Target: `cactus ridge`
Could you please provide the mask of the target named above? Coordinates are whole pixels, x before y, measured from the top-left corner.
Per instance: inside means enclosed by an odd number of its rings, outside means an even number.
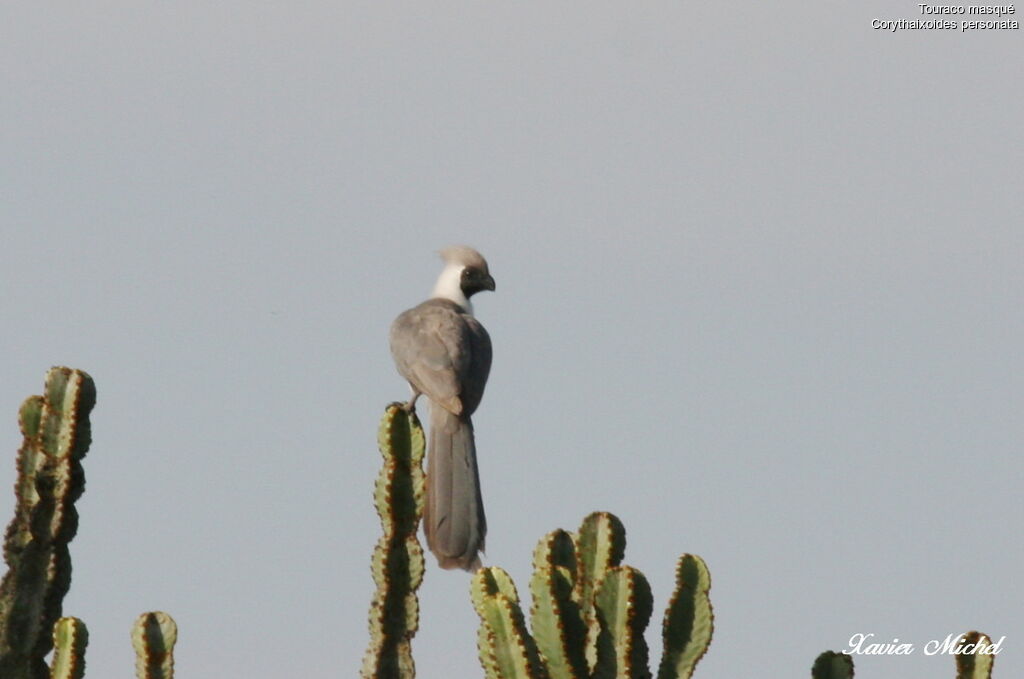
[[[699,556],[684,554],[678,559],[676,571],[676,587],[671,597],[664,616],[663,633],[664,652],[658,675],[660,679],[675,677],[689,679],[696,665],[707,651],[713,634],[714,618],[709,596],[711,581],[707,566]]]

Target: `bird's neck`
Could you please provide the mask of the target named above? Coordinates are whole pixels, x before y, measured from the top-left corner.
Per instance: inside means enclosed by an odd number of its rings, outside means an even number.
[[[436,282],[432,295],[433,298],[445,299],[456,303],[472,316],[473,311],[471,303],[461,288],[461,276],[464,265],[448,264],[444,268]]]

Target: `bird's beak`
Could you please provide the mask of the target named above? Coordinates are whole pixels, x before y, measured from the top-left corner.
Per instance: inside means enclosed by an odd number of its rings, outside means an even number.
[[[495,281],[492,276],[488,275],[483,282],[483,289],[491,291],[495,291],[496,287]]]

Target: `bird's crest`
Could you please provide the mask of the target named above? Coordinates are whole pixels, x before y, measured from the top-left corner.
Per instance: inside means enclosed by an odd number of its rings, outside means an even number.
[[[488,268],[487,262],[479,252],[472,248],[464,245],[452,246],[441,249],[439,253],[444,262],[449,265],[459,265],[473,268],[477,268],[487,272]]]

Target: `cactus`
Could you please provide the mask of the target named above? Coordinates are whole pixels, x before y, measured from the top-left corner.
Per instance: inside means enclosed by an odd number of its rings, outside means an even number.
[[[684,679],[691,677],[695,666],[707,651],[713,631],[713,615],[708,594],[710,587],[710,575],[701,557],[685,554],[679,558],[676,570],[676,587],[666,612],[663,624],[663,641],[665,650],[659,670],[659,679],[678,677]]]
[[[165,613],[157,611],[143,614],[138,617],[133,625],[131,634],[132,644],[136,652],[136,675],[138,679],[173,679],[173,648],[177,639],[177,627],[175,621]]]
[[[648,665],[648,648],[643,635],[653,611],[653,599],[647,579],[636,569],[626,566],[618,566],[609,570],[599,583],[594,599],[600,630],[597,642],[597,658],[592,676],[596,679],[631,678],[650,679],[651,675]]]
[[[362,668],[363,678],[413,678],[415,673],[410,641],[417,630],[419,612],[416,591],[422,581],[425,565],[423,551],[416,534],[424,503],[425,480],[422,466],[425,444],[422,428],[415,414],[404,410],[401,404],[394,403],[387,408],[380,424],[378,440],[384,463],[375,486],[375,503],[384,533],[375,548],[372,560],[372,575],[377,588],[371,604],[369,618],[370,640]]]
[[[854,673],[854,666],[852,657],[848,654],[825,651],[817,657],[812,667],[812,679],[853,679]]]
[[[83,679],[85,670],[85,649],[88,643],[88,632],[84,623],[79,619],[72,617],[65,617],[60,619],[55,623],[53,631],[53,646],[54,650],[50,673],[51,679]]]
[[[506,572],[500,568],[490,567],[478,569],[471,581],[471,599],[482,622],[478,637],[478,648],[481,661],[488,679],[494,679],[514,677],[527,679],[545,679],[549,676],[539,654],[537,646],[527,630],[515,586]]]
[[[481,619],[479,657],[488,677],[549,677],[557,679],[649,678],[648,651],[643,634],[653,610],[650,587],[640,571],[621,564],[625,547],[625,531],[620,521],[611,514],[599,512],[587,516],[575,537],[559,529],[542,538],[535,551],[531,589],[534,599],[531,615],[532,635],[526,628],[511,579],[499,568],[483,568],[476,572],[471,586],[472,600]],[[708,593],[710,582],[706,566],[699,557],[684,554],[676,569],[676,588],[664,617],[665,653],[658,678],[688,677],[710,643],[713,621]]]
[[[990,652],[984,652],[993,646],[991,638],[984,634],[977,631],[971,631],[960,636],[957,646],[967,645],[973,652],[960,653],[955,656],[957,672],[957,679],[991,679],[995,655]]]
[[[29,397],[20,408],[19,419],[24,441],[18,453],[18,476],[15,486],[17,501],[14,517],[6,530],[4,549],[8,570],[0,585],[0,675],[7,679],[43,679],[50,674],[43,659],[53,644],[51,632],[62,611],[62,601],[70,585],[71,563],[68,545],[76,533],[78,519],[74,503],[84,490],[84,475],[80,463],[90,444],[89,413],[95,403],[96,392],[92,379],[84,372],[56,366],[47,372],[44,396]]]
[[[25,400],[18,413],[23,443],[18,453],[15,514],[6,531],[3,552],[9,569],[0,584],[0,676],[4,679],[83,679],[88,631],[81,619],[61,616],[63,598],[71,584],[71,561],[67,545],[77,532],[78,517],[74,504],[84,490],[84,475],[80,463],[91,444],[90,412],[96,401],[95,384],[85,372],[57,366],[47,372],[43,396],[32,396]],[[137,675],[140,679],[171,679],[173,672],[172,650],[176,637],[176,625],[169,615],[157,612],[140,615],[132,632],[138,656]],[[53,647],[53,656],[49,669],[43,659]]]
[[[173,679],[173,650],[177,637],[176,623],[168,614],[158,611],[141,614],[136,620],[131,631],[132,644],[136,652],[136,679]],[[83,679],[85,668],[84,654],[88,641],[88,632],[84,623],[76,617],[61,618],[54,626],[53,635],[54,652],[49,677],[53,679]]]
[[[595,590],[607,571],[621,564],[625,548],[625,528],[618,518],[608,512],[594,512],[585,518],[575,538],[578,550],[578,578],[576,588],[588,634],[586,650],[586,655],[589,667],[594,667],[597,659],[597,643],[600,633],[600,628],[596,613],[594,598]]]
[[[533,602],[531,613],[531,626],[540,652],[546,660],[551,679],[573,679],[589,676],[586,652],[587,640],[587,629],[580,603],[580,569],[572,536],[565,531],[555,530],[539,542],[534,554],[534,571],[530,586]]]

